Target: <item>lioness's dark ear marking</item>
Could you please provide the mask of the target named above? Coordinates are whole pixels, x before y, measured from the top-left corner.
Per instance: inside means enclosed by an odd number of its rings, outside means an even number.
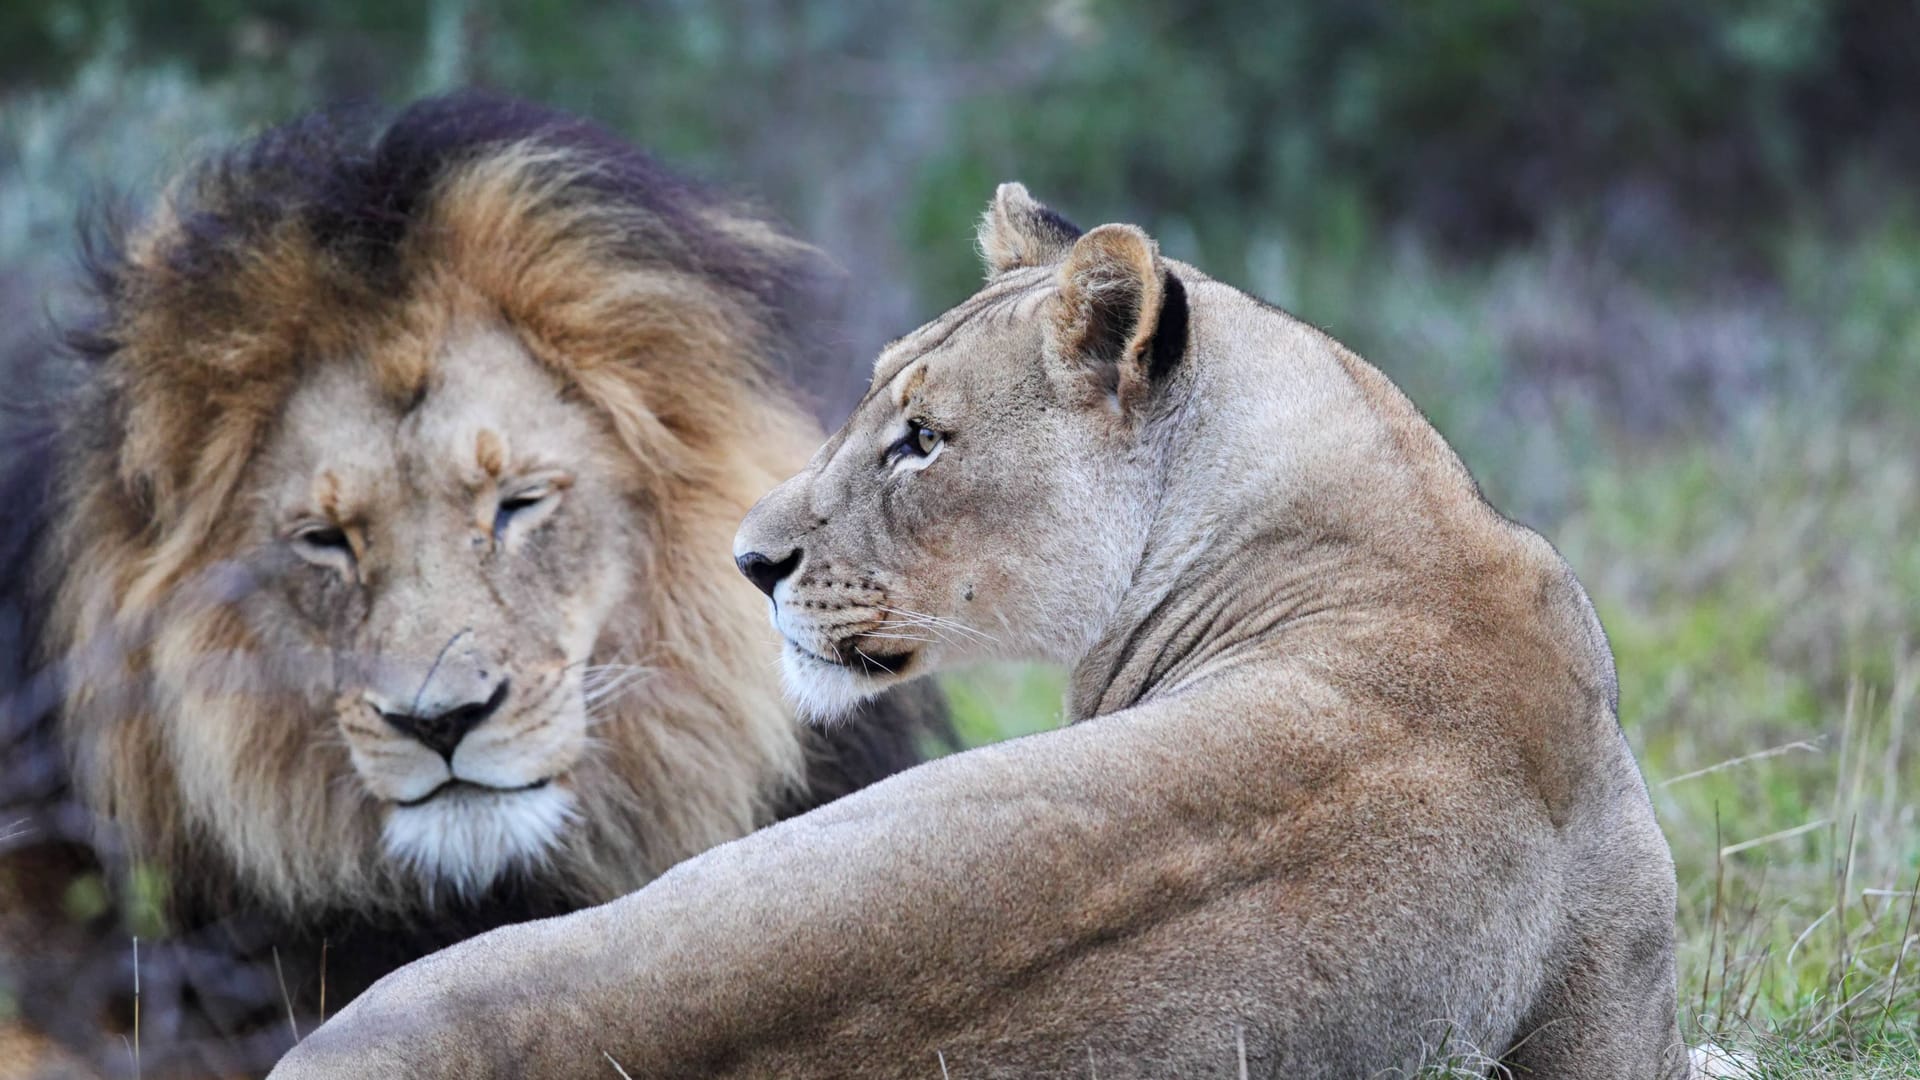
[[[1148,349],[1149,362],[1148,373],[1150,381],[1157,382],[1169,375],[1185,354],[1187,347],[1189,314],[1186,290],[1178,276],[1169,271],[1164,274],[1164,297],[1158,319]]]
[[[1022,183],[1011,182],[1001,184],[983,217],[977,233],[978,246],[986,263],[989,279],[1016,268],[1051,265],[1063,258],[1082,234],[1081,230],[1063,216],[1034,200]]]
[[[1175,364],[1185,349],[1187,309],[1183,284],[1162,268],[1155,242],[1136,226],[1114,224],[1099,226],[1076,241],[1062,266],[1051,337],[1061,358],[1088,367],[1115,398],[1124,413],[1143,402],[1154,378]],[[1169,290],[1178,290],[1164,342],[1159,332],[1169,313]]]
[[[1163,294],[1163,284],[1158,265],[1157,245],[1135,226],[1111,224],[1098,227],[1075,242],[1060,272],[1060,307],[1058,319],[1061,345],[1081,358],[1114,362],[1138,358],[1150,339]]]

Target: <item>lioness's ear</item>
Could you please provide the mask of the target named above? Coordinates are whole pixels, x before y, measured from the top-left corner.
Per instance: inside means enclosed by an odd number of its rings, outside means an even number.
[[[1062,267],[1051,337],[1061,357],[1088,367],[1103,380],[1124,413],[1142,403],[1153,384],[1172,370],[1186,350],[1187,308],[1184,285],[1162,265],[1156,243],[1136,226],[1112,224],[1097,227],[1074,243]]]
[[[1050,265],[1059,261],[1081,235],[1081,230],[1061,215],[1034,200],[1022,183],[1010,182],[1000,185],[978,228],[977,241],[987,266],[988,278],[1022,267]]]

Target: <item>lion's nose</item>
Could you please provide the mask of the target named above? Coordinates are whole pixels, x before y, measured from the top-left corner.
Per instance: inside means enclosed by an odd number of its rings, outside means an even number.
[[[404,709],[380,709],[381,715],[389,725],[434,751],[449,762],[459,744],[469,732],[498,710],[508,694],[509,680],[503,678],[486,699],[462,703],[439,701],[425,707],[419,701]]]
[[[802,553],[798,547],[779,560],[759,552],[749,552],[736,557],[736,564],[742,573],[748,578],[764,593],[771,598],[778,583],[790,575],[800,564]]]

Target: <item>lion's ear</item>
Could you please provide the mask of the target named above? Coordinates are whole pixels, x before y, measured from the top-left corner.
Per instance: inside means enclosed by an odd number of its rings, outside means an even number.
[[[1156,243],[1136,226],[1114,224],[1097,227],[1074,243],[1060,271],[1060,284],[1051,336],[1059,353],[1099,374],[1125,413],[1144,401],[1147,391],[1175,367],[1186,349],[1187,307],[1184,285],[1163,265]]]
[[[1063,216],[1034,200],[1023,185],[1016,181],[1000,184],[978,228],[977,242],[986,264],[989,279],[1014,269],[1054,264],[1064,257],[1082,232]]]

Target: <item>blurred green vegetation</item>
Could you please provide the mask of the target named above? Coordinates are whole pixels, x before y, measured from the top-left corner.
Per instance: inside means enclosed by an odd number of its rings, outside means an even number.
[[[0,71],[9,86],[57,86],[111,42],[129,64],[182,64],[200,77],[292,80],[313,99],[404,96],[459,80],[494,84],[582,110],[640,133],[669,153],[695,153],[768,133],[761,121],[821,94],[857,109],[862,98],[960,98],[964,115],[942,137],[943,172],[1038,166],[1031,179],[1063,185],[1080,205],[1120,205],[1186,216],[1216,261],[1244,240],[1238,221],[1259,212],[1338,218],[1344,192],[1467,242],[1531,233],[1566,210],[1636,182],[1669,189],[1693,214],[1740,219],[1779,207],[1805,184],[1861,162],[1913,166],[1920,139],[1906,111],[1920,85],[1911,58],[1920,12],[1901,0],[1723,0],[1679,6],[1648,0],[1586,0],[1548,5],[1491,0],[1396,4],[1156,4],[1133,0],[927,5],[911,12],[867,2],[831,4],[455,0],[408,4],[352,0],[316,5],[283,0],[16,0],[0,25]]]
[[[1595,596],[1620,662],[1623,724],[1642,759],[1681,871],[1682,1007],[1691,1024],[1759,1057],[1766,1075],[1895,1075],[1920,1060],[1920,926],[1906,925],[1920,860],[1920,206],[1920,5],[1892,0],[1612,0],[1160,5],[1124,0],[922,6],[498,0],[239,4],[236,0],[14,0],[0,11],[0,351],[30,340],[43,307],[59,308],[74,209],[99,190],[142,192],[195,153],[324,101],[404,98],[471,83],[531,96],[599,119],[682,167],[758,197],[847,265],[853,297],[843,401],[876,345],[966,295],[978,279],[971,225],[997,181],[1017,178],[1080,223],[1136,220],[1182,257],[1322,325],[1386,369],[1457,445],[1496,503],[1558,543]],[[964,735],[976,744],[1059,723],[1059,673],[1008,667],[950,681]]]

